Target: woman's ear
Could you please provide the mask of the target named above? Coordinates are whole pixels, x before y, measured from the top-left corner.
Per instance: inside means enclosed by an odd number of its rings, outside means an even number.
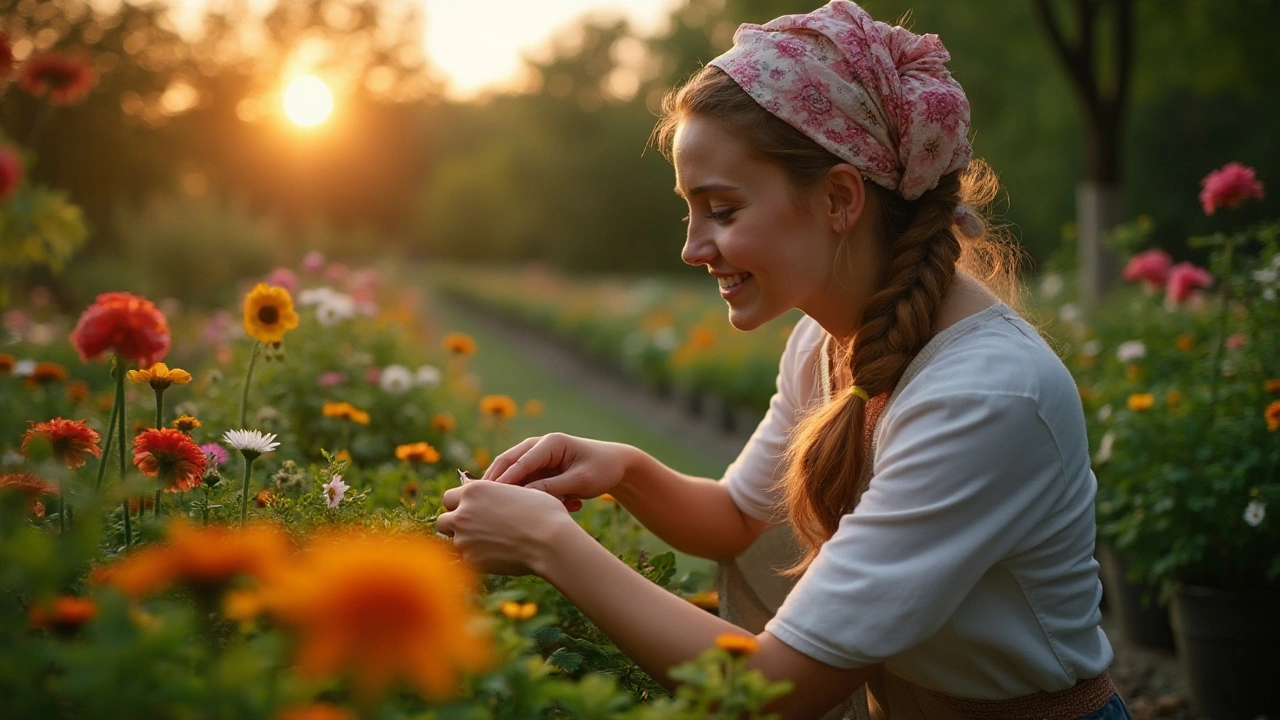
[[[826,181],[827,196],[826,209],[833,230],[838,233],[845,233],[858,222],[866,207],[867,194],[865,183],[859,170],[849,163],[838,163],[828,170]]]

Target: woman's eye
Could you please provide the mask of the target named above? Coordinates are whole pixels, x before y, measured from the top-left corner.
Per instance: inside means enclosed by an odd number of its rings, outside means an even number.
[[[730,207],[722,210],[713,211],[706,214],[706,218],[715,222],[724,222],[729,220],[738,209],[734,207]]]

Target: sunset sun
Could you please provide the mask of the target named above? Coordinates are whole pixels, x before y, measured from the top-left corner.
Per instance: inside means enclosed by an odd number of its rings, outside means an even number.
[[[312,127],[324,122],[332,112],[334,103],[331,91],[323,81],[313,75],[305,75],[294,78],[286,87],[283,97],[283,105],[286,116],[295,124],[304,127]]]

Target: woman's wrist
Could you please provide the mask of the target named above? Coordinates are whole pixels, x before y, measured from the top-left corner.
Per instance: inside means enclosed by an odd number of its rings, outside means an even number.
[[[619,481],[611,491],[612,495],[621,502],[625,502],[628,497],[640,491],[641,479],[645,476],[648,462],[653,462],[652,458],[639,449],[629,445],[621,445],[620,452],[622,471]]]
[[[561,562],[571,559],[574,545],[584,539],[594,541],[573,519],[568,513],[559,513],[544,523],[535,543],[529,545],[530,555],[525,563],[533,573],[554,584]]]

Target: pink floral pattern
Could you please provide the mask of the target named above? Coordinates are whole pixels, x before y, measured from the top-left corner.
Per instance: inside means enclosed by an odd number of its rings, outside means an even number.
[[[861,7],[849,0],[833,0],[825,6],[807,14],[781,16],[763,25],[742,24],[735,34],[733,48],[710,62],[733,78],[756,102],[865,174],[869,179],[911,201],[935,187],[942,176],[967,166],[973,153],[968,139],[971,109],[963,90],[944,66],[951,57],[935,34],[920,35],[872,19]]]

